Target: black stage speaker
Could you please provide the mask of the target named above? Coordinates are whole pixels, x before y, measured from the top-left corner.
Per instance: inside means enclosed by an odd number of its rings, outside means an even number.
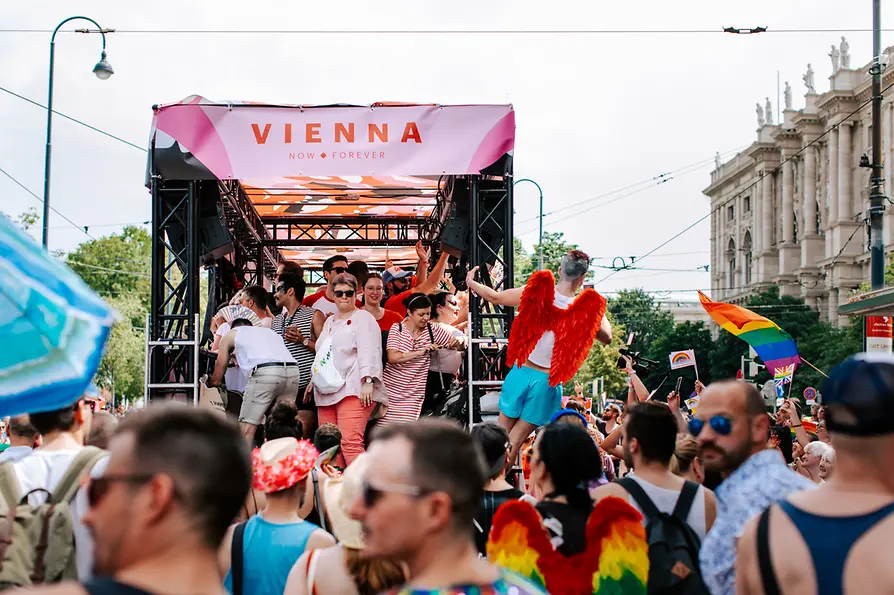
[[[458,259],[464,255],[469,258],[471,228],[472,224],[470,202],[472,200],[468,178],[455,178],[451,199],[450,211],[443,228],[441,250]],[[496,212],[490,217],[486,217],[490,207],[488,200],[479,195],[479,217],[487,220],[478,227],[477,232],[482,243],[479,248],[480,256],[484,263],[492,266],[496,261],[495,251],[499,255],[505,233],[496,220],[499,216]],[[481,178],[478,183],[479,189],[499,189],[504,182],[497,180],[489,180]],[[504,240],[511,243],[513,239],[509,238]]]
[[[232,253],[234,249],[233,242],[224,217],[218,184],[216,180],[199,182],[199,228],[198,233],[200,245],[199,252],[202,263],[206,264],[217,260],[228,254]],[[172,218],[167,227],[168,242],[175,251],[180,252],[185,247],[186,237],[186,230],[178,218]],[[166,201],[167,210],[173,209],[177,205],[170,201]]]

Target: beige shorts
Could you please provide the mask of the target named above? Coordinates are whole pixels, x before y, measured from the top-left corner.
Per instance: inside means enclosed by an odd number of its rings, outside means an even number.
[[[255,425],[260,425],[264,415],[276,398],[286,396],[294,399],[300,389],[300,372],[298,366],[268,366],[255,371],[249,379],[244,391],[242,404],[239,414],[239,421]]]

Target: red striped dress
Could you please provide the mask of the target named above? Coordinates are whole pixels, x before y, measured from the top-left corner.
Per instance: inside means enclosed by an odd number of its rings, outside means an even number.
[[[380,425],[416,421],[420,415],[424,399],[427,376],[430,364],[430,354],[426,353],[409,361],[397,364],[387,363],[383,373],[383,380],[388,392],[388,409],[386,414],[380,421]],[[431,344],[431,338],[427,329],[423,329],[414,340],[407,319],[403,322],[392,326],[387,339],[387,349],[406,353],[418,350]],[[453,338],[440,324],[430,324],[435,343],[445,348]]]

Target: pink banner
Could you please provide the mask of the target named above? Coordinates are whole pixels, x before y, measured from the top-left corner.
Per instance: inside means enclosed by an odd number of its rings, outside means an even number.
[[[158,149],[169,147],[176,141],[220,179],[242,179],[299,176],[328,176],[476,174],[513,149],[515,128],[514,111],[507,105],[435,106],[401,105],[359,107],[273,107],[244,104],[210,104],[199,98],[191,98],[181,103],[157,108],[153,123],[153,135]]]

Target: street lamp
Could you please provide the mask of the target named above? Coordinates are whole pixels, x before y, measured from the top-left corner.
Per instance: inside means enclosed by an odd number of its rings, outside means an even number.
[[[534,184],[538,190],[539,194],[539,241],[538,245],[539,251],[539,269],[543,270],[543,215],[543,193],[541,188],[538,183],[531,179],[525,178],[515,181],[514,185],[524,182],[528,182]]]
[[[50,47],[47,114],[44,184],[43,227],[42,244],[46,249],[48,245],[50,198],[51,135],[52,127],[53,103],[54,66],[55,36],[63,25],[73,20],[85,20],[95,25],[102,37],[102,46],[101,59],[93,68],[94,74],[101,80],[107,80],[114,72],[106,57],[106,41],[105,34],[107,30],[102,29],[95,20],[82,16],[73,16],[62,21],[54,30],[51,38]]]

